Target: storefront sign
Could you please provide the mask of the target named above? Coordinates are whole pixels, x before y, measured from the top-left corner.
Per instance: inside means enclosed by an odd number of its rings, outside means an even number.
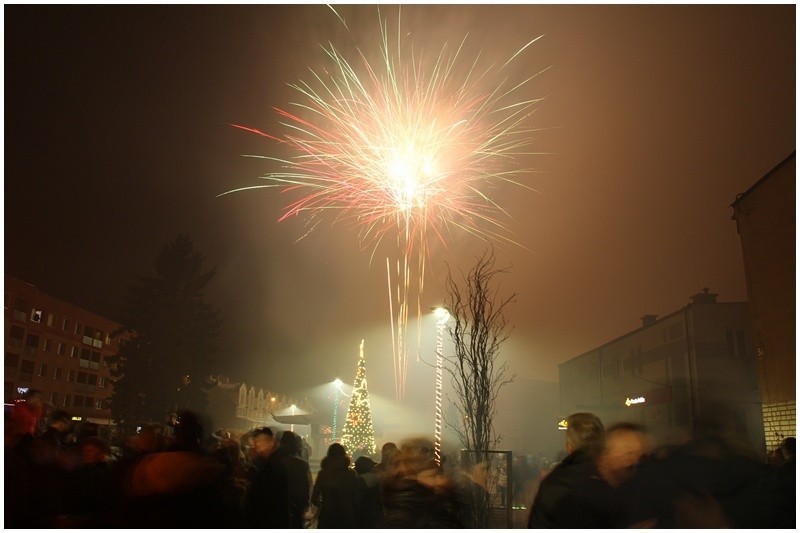
[[[645,397],[641,396],[640,397],[632,398],[626,398],[625,403],[626,406],[630,407],[631,405],[638,404],[642,404],[646,402]]]

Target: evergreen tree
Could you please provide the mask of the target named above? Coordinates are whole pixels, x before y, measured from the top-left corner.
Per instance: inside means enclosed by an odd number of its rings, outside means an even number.
[[[376,448],[373,425],[370,407],[366,376],[364,352],[364,343],[362,339],[360,347],[360,353],[354,385],[354,389],[351,398],[342,438],[342,444],[352,457],[360,455],[371,455],[376,452]]]
[[[188,237],[181,235],[163,248],[155,260],[155,276],[137,276],[138,282],[127,289],[123,327],[114,334],[120,338],[120,349],[112,362],[112,376],[115,380],[111,401],[112,415],[123,430],[141,422],[164,423],[170,413],[183,409],[202,411],[207,405],[206,394],[203,385],[210,374],[211,361],[220,324],[217,312],[203,300],[203,291],[214,276],[216,270],[204,270],[203,263],[205,259]]]

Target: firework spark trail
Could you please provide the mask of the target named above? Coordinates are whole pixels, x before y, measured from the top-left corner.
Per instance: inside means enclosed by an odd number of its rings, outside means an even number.
[[[514,95],[540,72],[507,88],[512,75],[506,71],[510,63],[539,38],[524,45],[500,67],[479,68],[480,54],[470,62],[462,61],[466,36],[451,53],[446,44],[430,63],[423,60],[401,38],[399,15],[396,50],[390,48],[389,25],[379,14],[380,61],[371,62],[362,48],[356,48],[357,63],[350,63],[331,42],[322,47],[329,65],[320,71],[309,68],[311,79],[290,85],[301,98],[291,104],[295,112],[275,108],[285,130],[280,138],[246,126],[235,126],[288,145],[295,154],[289,159],[254,155],[277,163],[282,167],[261,177],[269,183],[235,189],[222,194],[273,186],[297,194],[279,220],[306,213],[315,227],[326,214],[333,214],[332,224],[343,221],[357,227],[361,246],[371,245],[370,262],[387,236],[393,236],[402,259],[398,261],[396,306],[392,305],[390,288],[390,313],[396,310],[397,329],[392,325],[397,400],[402,401],[407,369],[405,345],[410,285],[417,278],[418,314],[430,237],[445,244],[459,230],[486,240],[514,243],[503,223],[509,216],[489,195],[489,190],[502,182],[527,187],[518,179],[529,170],[514,167],[518,156],[533,154],[524,150],[532,143],[532,130],[524,126],[539,99],[514,100]],[[344,17],[331,8],[349,33]],[[387,257],[387,275],[391,276]]]

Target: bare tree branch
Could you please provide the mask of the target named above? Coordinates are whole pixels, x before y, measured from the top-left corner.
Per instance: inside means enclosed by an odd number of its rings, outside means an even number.
[[[454,356],[448,357],[446,369],[452,378],[458,420],[446,422],[458,436],[463,446],[474,453],[476,462],[485,462],[488,458],[488,451],[495,449],[501,438],[494,430],[493,421],[496,414],[496,402],[500,389],[514,379],[514,375],[508,376],[508,363],[498,361],[501,344],[508,339],[512,328],[505,319],[504,311],[509,304],[516,302],[516,293],[502,299],[498,294],[496,275],[507,273],[507,269],[496,269],[494,251],[488,251],[479,256],[474,267],[465,275],[461,273],[461,285],[455,281],[449,267],[446,283],[446,304],[454,323],[448,330],[454,345]]]

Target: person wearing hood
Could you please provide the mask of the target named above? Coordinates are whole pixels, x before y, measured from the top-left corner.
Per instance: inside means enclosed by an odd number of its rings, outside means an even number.
[[[334,528],[339,529],[360,527],[358,510],[360,493],[358,474],[350,468],[350,459],[347,455],[344,447],[338,443],[334,443],[329,446],[326,457],[321,460],[321,468],[317,476],[312,492],[311,501],[319,510],[317,527],[321,529],[326,528]]]

